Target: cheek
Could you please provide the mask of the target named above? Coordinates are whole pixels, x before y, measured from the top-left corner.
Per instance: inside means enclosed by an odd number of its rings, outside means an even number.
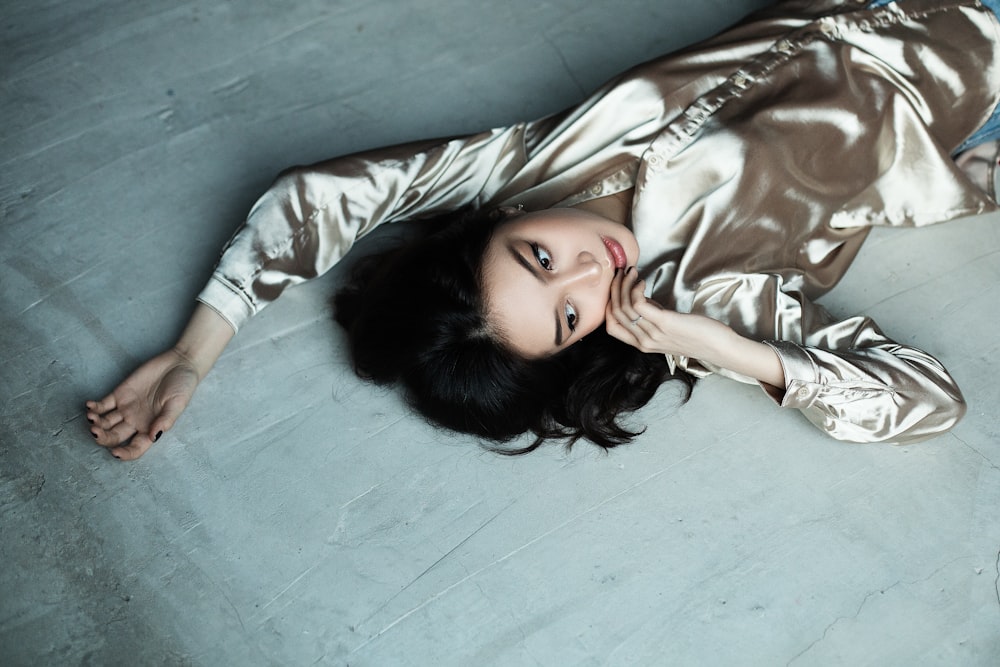
[[[581,335],[585,335],[603,326],[606,318],[606,310],[609,299],[599,299],[588,305],[586,313],[581,318],[580,325],[576,328]]]
[[[604,319],[603,317],[598,320],[589,319],[577,327],[577,335],[581,338],[595,331],[604,325]]]

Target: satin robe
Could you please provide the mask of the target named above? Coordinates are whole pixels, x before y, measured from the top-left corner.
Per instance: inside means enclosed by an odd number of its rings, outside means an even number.
[[[865,316],[838,321],[812,301],[834,286],[846,270],[872,225],[919,226],[998,209],[995,203],[956,168],[950,154],[990,116],[1000,92],[998,20],[975,1],[905,0],[872,11],[864,2],[786,2],[752,16],[711,40],[641,65],[612,80],[579,105],[552,116],[468,136],[385,148],[286,171],[256,204],[227,247],[200,299],[237,328],[289,286],[326,272],[363,236],[382,223],[431,216],[466,206],[524,205],[528,210],[567,206],[634,187],[630,225],[640,242],[643,273],[653,298],[669,308],[716,317],[743,335],[772,345],[785,369],[785,387],[761,387],[780,406],[797,409],[827,434],[842,440],[911,442],[949,429],[966,409],[959,388],[943,366],[926,352],[890,340]],[[699,376],[714,372],[753,382],[698,360],[681,357],[667,361]]]

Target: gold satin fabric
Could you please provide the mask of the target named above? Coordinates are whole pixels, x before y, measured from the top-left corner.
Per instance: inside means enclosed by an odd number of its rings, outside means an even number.
[[[925,352],[889,340],[869,318],[857,317],[838,322],[811,301],[837,284],[872,225],[917,226],[995,210],[998,206],[956,169],[950,154],[990,116],[1000,91],[997,20],[976,2],[905,0],[877,10],[863,9],[864,2],[786,2],[757,15],[705,43],[639,66],[610,82],[578,106],[547,118],[469,136],[386,148],[290,170],[254,205],[247,221],[228,244],[211,281],[199,297],[237,328],[290,285],[319,275],[336,263],[357,239],[384,222],[430,216],[471,204],[480,207],[520,203],[530,210],[574,204],[634,187],[631,225],[641,245],[642,265],[652,296],[667,307],[708,315],[776,349],[785,370],[786,387],[762,387],[781,406],[797,409],[827,434],[842,440],[910,442],[948,429],[965,413],[961,391],[939,362]],[[668,360],[696,374],[729,373],[686,358]]]

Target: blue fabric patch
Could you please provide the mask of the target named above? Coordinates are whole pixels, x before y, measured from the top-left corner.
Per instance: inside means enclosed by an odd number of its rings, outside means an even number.
[[[1000,139],[1000,104],[989,119],[955,151],[956,155],[976,145]],[[995,16],[1000,20],[1000,0],[980,0],[981,4],[992,11]],[[868,4],[868,8],[876,8],[885,6],[897,0],[874,0]]]

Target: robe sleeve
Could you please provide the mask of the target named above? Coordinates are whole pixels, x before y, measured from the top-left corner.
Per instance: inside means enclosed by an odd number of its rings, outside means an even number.
[[[762,385],[766,393],[782,407],[798,409],[817,427],[836,439],[857,442],[892,442],[900,444],[921,440],[950,429],[965,414],[965,402],[956,383],[938,359],[919,349],[890,340],[869,317],[858,316],[839,321],[776,275],[729,276],[707,282],[697,292],[694,310],[726,322],[741,334],[766,343],[778,354],[785,373],[786,386],[778,388]]]
[[[198,299],[219,313],[235,330],[281,294],[286,287],[319,276],[335,265],[360,238],[384,222],[424,217],[487,201],[524,163],[524,124],[463,137],[395,146],[286,170],[253,206],[246,221],[225,246],[213,274]]]

